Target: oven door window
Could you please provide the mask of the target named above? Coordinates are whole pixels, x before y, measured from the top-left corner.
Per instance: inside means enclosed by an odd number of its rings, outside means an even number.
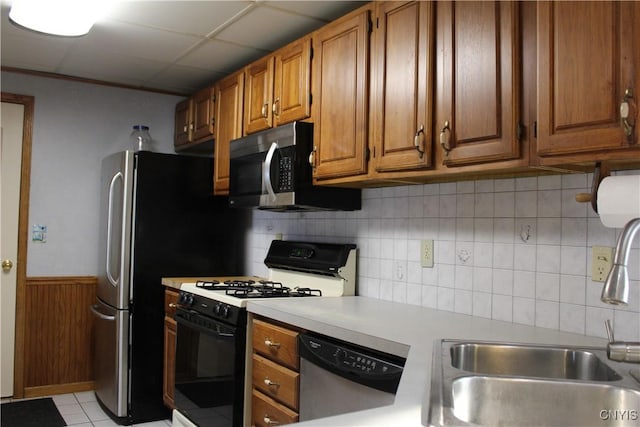
[[[178,324],[176,353],[174,397],[176,408],[198,425],[233,426],[240,425],[242,417],[242,396],[243,378],[244,338],[239,329],[212,321],[211,319],[190,321],[177,317]]]

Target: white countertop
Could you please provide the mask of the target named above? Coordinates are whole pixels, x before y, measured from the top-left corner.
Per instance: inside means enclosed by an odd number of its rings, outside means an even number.
[[[270,300],[250,301],[247,306],[249,312],[367,347],[407,357],[406,363],[393,406],[389,406],[295,424],[302,426],[419,426],[426,423],[428,410],[432,347],[434,341],[443,338],[514,342],[595,346],[604,347],[606,340],[581,335],[487,319],[364,297],[330,297],[289,300]]]

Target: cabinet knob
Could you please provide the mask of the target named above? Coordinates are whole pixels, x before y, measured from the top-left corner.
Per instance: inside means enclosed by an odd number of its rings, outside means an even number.
[[[279,423],[278,421],[273,419],[266,414],[265,414],[263,418],[264,423],[268,425],[279,425]]]
[[[450,142],[450,125],[448,120],[444,122],[444,125],[440,133],[440,144],[445,152],[445,154],[447,157],[450,151],[451,151]]]
[[[264,384],[268,386],[269,387],[279,388],[280,384],[275,382],[274,382],[267,377],[263,380]]]
[[[280,348],[281,344],[279,343],[274,342],[269,339],[265,339],[264,344],[270,348]]]
[[[169,309],[170,308],[174,309],[177,308],[177,304],[173,303],[169,303],[168,307],[169,305]]]
[[[424,141],[424,126],[425,125],[421,124],[414,137],[414,145],[419,154],[419,156],[422,160],[424,154],[424,150],[422,142]]]

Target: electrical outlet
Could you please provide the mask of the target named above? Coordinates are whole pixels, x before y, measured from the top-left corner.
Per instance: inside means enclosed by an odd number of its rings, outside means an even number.
[[[420,259],[422,267],[431,268],[434,266],[434,245],[433,240],[429,239],[421,240],[421,246]]]
[[[599,282],[604,282],[608,274],[612,267],[613,259],[613,247],[592,246],[592,281]]]

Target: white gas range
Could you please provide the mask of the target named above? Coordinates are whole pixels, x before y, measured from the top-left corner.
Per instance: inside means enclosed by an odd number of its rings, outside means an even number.
[[[243,421],[244,385],[247,317],[246,306],[249,300],[273,298],[287,298],[294,304],[296,298],[338,297],[356,294],[356,246],[348,244],[333,244],[274,240],[264,261],[269,269],[268,278],[248,277],[223,277],[181,284],[176,316],[177,331],[175,381],[174,395],[176,408],[180,413],[174,415],[174,426],[208,425],[241,426]],[[193,423],[186,423],[185,418]]]

